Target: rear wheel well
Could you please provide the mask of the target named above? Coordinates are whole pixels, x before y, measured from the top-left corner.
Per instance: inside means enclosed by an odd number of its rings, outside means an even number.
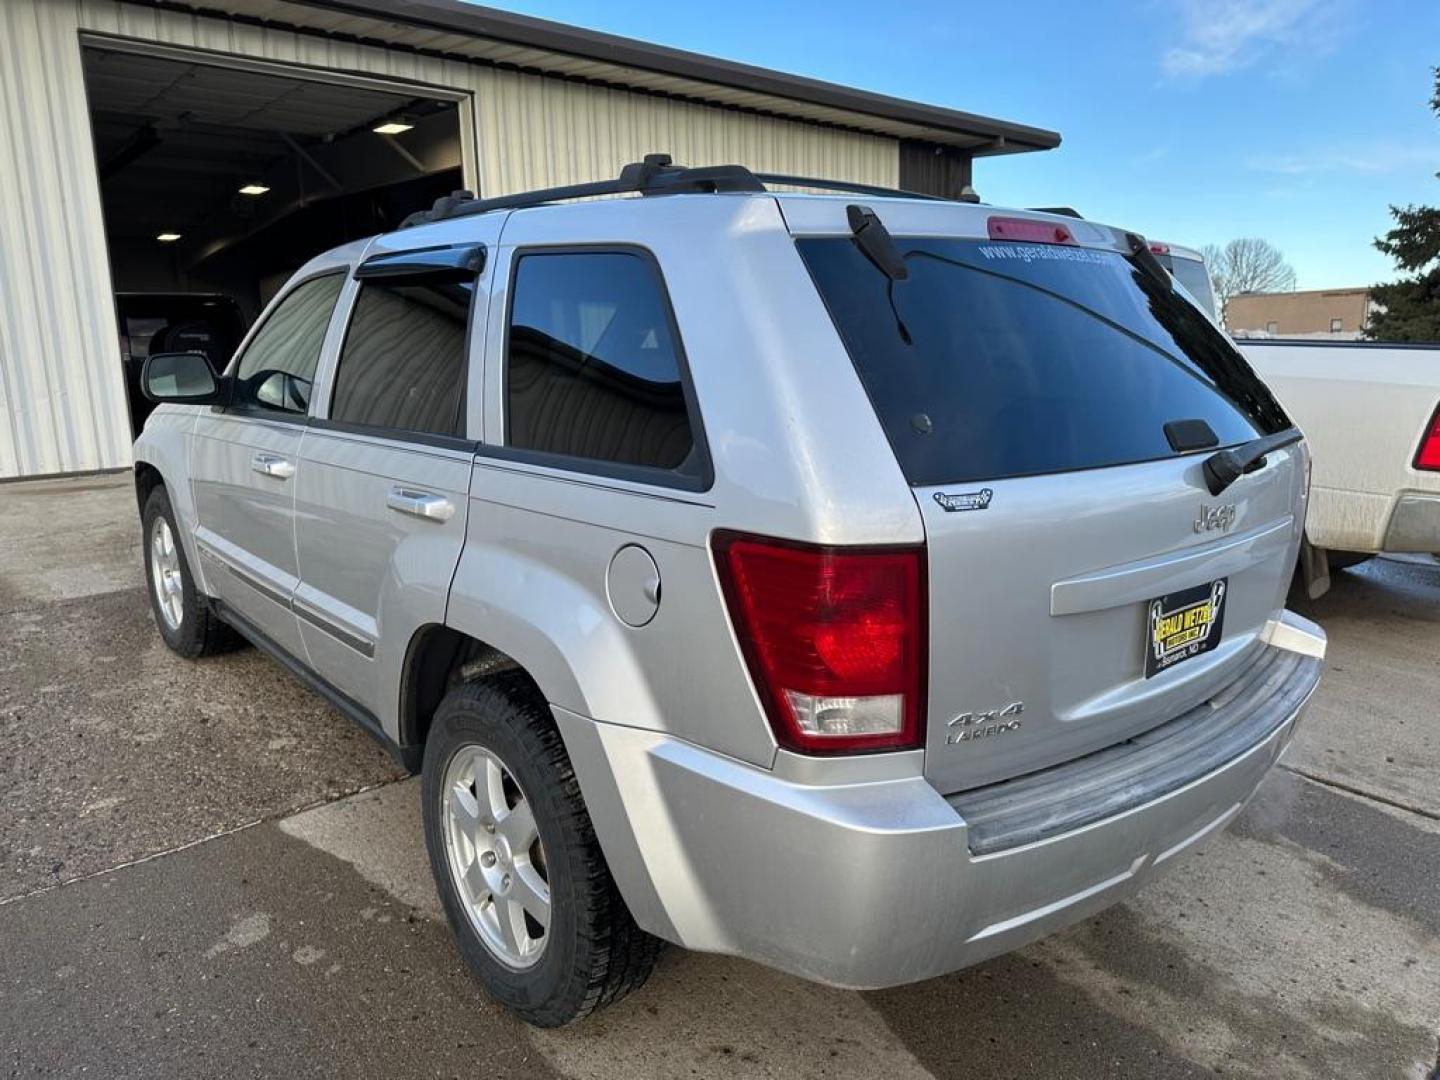
[[[401,683],[399,741],[408,759],[418,760],[435,713],[447,693],[457,684],[482,682],[502,673],[518,672],[527,693],[548,710],[548,702],[538,685],[523,667],[506,653],[472,636],[443,625],[431,625],[418,630],[410,642]]]

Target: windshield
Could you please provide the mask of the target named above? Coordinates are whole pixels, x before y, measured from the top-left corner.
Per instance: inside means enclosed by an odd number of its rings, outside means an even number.
[[[1113,466],[1175,456],[1163,430],[1169,420],[1204,420],[1226,446],[1289,427],[1283,411],[1229,341],[1184,296],[1154,280],[1119,253],[1069,246],[949,239],[897,238],[909,270],[908,279],[892,283],[848,238],[799,239],[798,246],[869,394],[906,477],[914,485],[934,485]]]

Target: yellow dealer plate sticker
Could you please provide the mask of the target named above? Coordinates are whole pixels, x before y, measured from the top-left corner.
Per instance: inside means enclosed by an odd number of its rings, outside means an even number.
[[[1225,600],[1228,586],[1227,579],[1220,579],[1213,582],[1162,596],[1148,602],[1146,624],[1147,637],[1145,657],[1145,675],[1147,679],[1185,660],[1214,649],[1221,639]]]

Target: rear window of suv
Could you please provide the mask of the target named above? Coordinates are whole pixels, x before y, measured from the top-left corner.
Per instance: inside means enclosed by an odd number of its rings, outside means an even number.
[[[910,275],[893,283],[847,238],[799,239],[798,247],[839,330],[908,480],[920,486],[1063,472],[1141,462],[1175,456],[1162,429],[1171,420],[1200,419],[1208,423],[1225,446],[1288,428],[1286,415],[1232,345],[1191,303],[1115,252],[1068,246],[953,239],[898,238]]]

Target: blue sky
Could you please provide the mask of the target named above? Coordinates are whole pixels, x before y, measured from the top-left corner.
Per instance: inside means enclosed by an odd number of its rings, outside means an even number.
[[[1440,124],[1428,110],[1432,67],[1440,64],[1440,0],[1085,0],[1005,3],[728,1],[722,4],[619,4],[597,0],[489,0],[506,9],[1056,130],[1065,138],[1058,151],[978,161],[975,184],[985,201],[1009,205],[1072,205],[1088,216],[1190,246],[1260,235],[1279,246],[1297,270],[1300,289],[1360,285],[1391,278],[1392,266],[1369,242],[1388,228],[1390,203],[1440,202]]]

